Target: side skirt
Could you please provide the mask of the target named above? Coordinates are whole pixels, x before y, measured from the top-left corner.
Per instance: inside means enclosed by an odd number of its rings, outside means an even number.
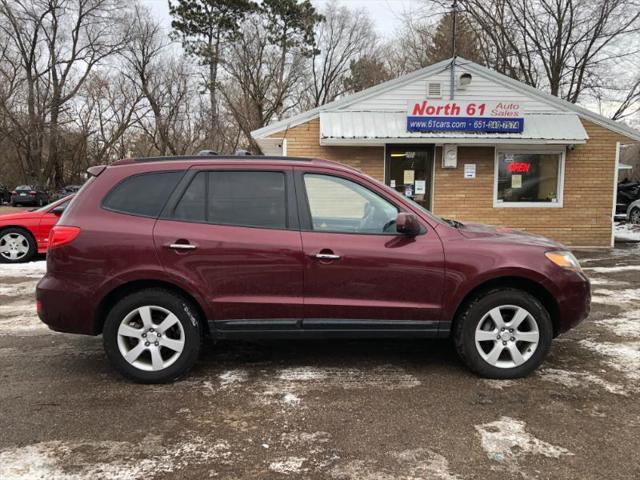
[[[233,320],[209,321],[210,331],[215,340],[279,339],[308,339],[363,338],[445,338],[449,336],[450,324],[446,322],[415,320],[371,320],[349,319],[341,320],[327,319],[252,319],[250,320]]]

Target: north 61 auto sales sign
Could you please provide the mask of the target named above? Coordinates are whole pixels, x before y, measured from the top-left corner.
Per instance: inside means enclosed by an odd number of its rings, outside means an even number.
[[[488,101],[482,102],[477,101],[433,100],[422,100],[420,101],[409,101],[407,111],[407,131],[413,132],[463,131],[472,132],[509,133],[522,133],[524,125],[524,119],[520,104],[516,103]]]

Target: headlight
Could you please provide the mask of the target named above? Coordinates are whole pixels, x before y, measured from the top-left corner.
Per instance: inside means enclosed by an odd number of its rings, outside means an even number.
[[[576,258],[571,252],[567,251],[551,251],[544,253],[546,257],[555,264],[563,268],[578,271],[582,270],[578,260]]]

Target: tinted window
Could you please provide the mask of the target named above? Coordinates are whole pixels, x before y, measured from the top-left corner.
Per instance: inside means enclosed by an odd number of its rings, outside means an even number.
[[[205,207],[206,205],[206,173],[202,172],[196,175],[193,179],[175,208],[173,218],[180,220],[202,222],[206,221]]]
[[[120,183],[107,195],[103,202],[103,206],[108,209],[130,214],[153,217],[158,216],[166,201],[182,175],[182,172],[158,172],[131,176]]]
[[[341,178],[332,176],[312,174],[306,174],[304,178],[313,230],[334,232],[379,234],[384,233],[396,233],[395,222],[398,211],[396,207],[381,197],[364,187],[354,182]]]
[[[285,181],[285,174],[278,172],[229,172],[218,171],[209,173],[208,204],[208,221],[217,224],[222,224],[274,228],[286,228],[287,224]]]

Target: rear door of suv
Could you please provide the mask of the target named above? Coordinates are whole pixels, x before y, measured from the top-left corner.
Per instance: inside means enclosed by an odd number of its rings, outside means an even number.
[[[154,238],[159,258],[168,273],[185,279],[206,298],[217,327],[221,329],[258,330],[278,325],[282,328],[296,327],[303,312],[302,282],[303,278],[303,259],[291,167],[273,168],[224,165],[192,167],[176,190],[154,228]]]
[[[305,266],[305,328],[335,330],[369,329],[376,330],[412,329],[436,333],[440,317],[444,276],[444,257],[442,243],[435,230],[424,223],[422,233],[415,237],[398,234],[395,229],[395,220],[398,212],[407,210],[401,204],[384,193],[382,188],[357,176],[318,167],[296,167],[295,179],[298,196]]]

